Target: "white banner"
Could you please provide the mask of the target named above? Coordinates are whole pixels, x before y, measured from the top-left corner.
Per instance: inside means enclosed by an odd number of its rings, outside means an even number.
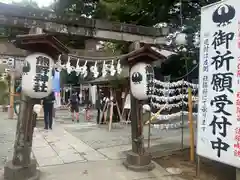
[[[199,100],[198,123],[197,151],[198,155],[240,168],[240,129],[240,117],[240,110],[238,110],[238,100],[240,103],[240,96],[237,97],[239,91],[240,95],[240,85],[238,82],[238,65],[238,59],[240,59],[240,47],[238,42],[240,42],[240,1],[234,0],[225,0],[202,8],[201,18],[201,39],[200,56],[199,79]]]

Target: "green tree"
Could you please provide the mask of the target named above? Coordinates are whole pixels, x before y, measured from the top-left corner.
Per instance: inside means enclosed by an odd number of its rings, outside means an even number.
[[[56,13],[60,14],[73,15],[77,15],[89,17],[92,17],[95,11],[95,9],[98,3],[98,0],[58,0],[53,6]]]

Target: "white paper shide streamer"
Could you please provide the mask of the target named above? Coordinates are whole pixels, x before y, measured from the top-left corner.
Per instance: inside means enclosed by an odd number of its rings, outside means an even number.
[[[87,67],[87,62],[86,60],[83,66],[80,66],[79,64],[79,60],[78,58],[77,66],[75,70],[76,71],[76,75],[79,76],[79,75],[85,78],[85,76],[86,78],[88,74]]]
[[[93,74],[93,77],[96,78],[98,77],[100,73],[99,73],[97,65],[97,60],[94,65],[95,66],[91,66],[90,69],[90,70]]]
[[[111,76],[115,76],[116,74],[120,75],[121,74],[123,69],[122,68],[120,63],[120,59],[114,59],[101,62],[100,62],[96,60],[94,64],[90,66],[89,72],[88,73],[87,63],[88,65],[88,60],[83,60],[79,58],[78,59],[76,65],[77,66],[70,65],[76,63],[71,63],[72,61],[71,56],[68,56],[68,60],[67,60],[66,64],[61,64],[61,55],[60,55],[57,62],[55,63],[53,67],[58,69],[58,71],[60,71],[64,69],[66,70],[68,74],[70,74],[75,71],[77,76],[81,76],[85,79],[90,71],[92,73],[94,78],[98,78],[100,74],[100,70],[98,69],[102,69],[101,72],[101,73],[103,77],[107,76],[108,74]],[[82,62],[85,62],[83,66],[78,65]],[[117,64],[114,63],[117,61]],[[76,59],[72,60],[75,61],[75,60]],[[111,63],[108,62],[112,61],[111,62]]]
[[[110,75],[113,76],[116,74],[116,70],[114,66],[114,60],[112,60],[109,70],[110,71]]]
[[[107,74],[107,65],[104,60],[102,67],[102,75],[104,78]]]
[[[55,68],[59,71],[60,71],[64,68],[63,67],[61,64],[61,56],[60,54],[57,61],[54,65],[54,69]]]
[[[67,73],[70,74],[71,74],[71,72],[76,68],[72,66],[71,67],[70,58],[71,57],[69,57],[65,67],[66,67]]]
[[[118,74],[120,75],[122,72],[122,68],[120,62],[120,61],[119,59],[116,67],[116,69]]]

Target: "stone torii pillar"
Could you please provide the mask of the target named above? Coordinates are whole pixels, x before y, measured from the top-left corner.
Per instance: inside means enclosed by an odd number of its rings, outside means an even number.
[[[35,103],[40,100],[30,98],[22,93],[21,94],[21,99],[20,110],[18,118],[14,148],[13,159],[6,164],[4,168],[4,178],[7,180],[39,180],[39,172],[37,169],[37,161],[31,156],[32,148],[32,142],[34,126],[33,117],[33,107]],[[14,45],[19,48],[26,50],[30,53],[36,52],[43,53],[49,55],[53,59],[57,60],[60,53],[61,54],[69,52],[67,48],[55,38],[53,36],[42,33],[42,30],[38,28],[37,29],[33,28],[28,35],[21,35],[17,36],[14,42]]]

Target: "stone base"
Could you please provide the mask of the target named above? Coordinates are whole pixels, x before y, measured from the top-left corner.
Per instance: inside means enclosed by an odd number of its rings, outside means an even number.
[[[126,160],[123,163],[124,166],[129,169],[133,171],[139,172],[146,171],[150,171],[154,169],[155,168],[155,164],[151,161],[152,158],[150,154],[146,153],[142,155],[137,154],[133,152],[129,152],[128,151],[127,156]]]
[[[37,161],[35,160],[31,160],[31,162],[28,167],[14,166],[11,161],[6,164],[4,168],[4,180],[39,180],[40,178],[40,173],[37,169]]]

